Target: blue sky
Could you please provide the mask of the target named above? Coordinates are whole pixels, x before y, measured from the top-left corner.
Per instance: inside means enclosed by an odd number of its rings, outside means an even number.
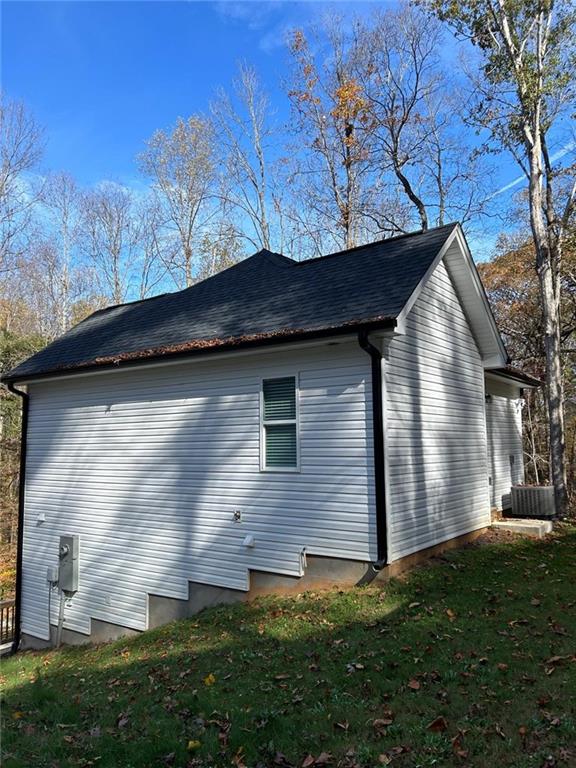
[[[286,75],[287,57],[284,42],[287,30],[297,24],[306,24],[324,9],[322,3],[190,2],[3,2],[2,7],[2,86],[9,96],[25,101],[46,129],[47,144],[44,165],[53,170],[66,169],[85,184],[104,178],[126,181],[136,174],[134,156],[140,151],[146,138],[157,128],[170,126],[177,116],[205,110],[218,85],[229,86],[241,59],[254,63],[278,107],[278,119],[288,119],[286,99],[280,94],[281,80]]]
[[[145,2],[89,2],[68,2],[2,2],[1,9],[1,83],[8,96],[25,102],[47,131],[43,170],[66,170],[87,186],[106,179],[138,187],[139,181],[135,158],[154,129],[171,126],[177,117],[206,110],[217,86],[229,86],[242,59],[256,66],[282,121],[289,120],[289,106],[281,88],[288,74],[288,56],[285,46],[286,32],[295,26],[308,26],[329,8],[324,2]],[[497,186],[507,184],[519,175],[512,162],[502,161]],[[361,13],[372,8],[369,3],[340,2],[336,7],[341,14]],[[452,62],[456,62],[455,44],[445,53]],[[482,240],[486,245],[494,242],[494,234]]]
[[[46,128],[47,142],[44,164],[51,169],[66,169],[84,183],[92,183],[102,178],[123,180],[135,174],[134,157],[153,130],[171,124],[177,116],[205,109],[215,84],[229,81],[237,59],[249,50],[268,63],[271,56],[261,52],[257,44],[261,32],[250,25],[239,24],[215,7],[206,3],[138,2],[5,2],[3,6],[2,43],[2,83],[9,96],[24,100]]]

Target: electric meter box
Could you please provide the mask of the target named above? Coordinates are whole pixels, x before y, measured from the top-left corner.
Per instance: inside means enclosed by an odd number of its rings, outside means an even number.
[[[75,593],[78,589],[79,559],[79,535],[60,535],[59,556],[59,574],[58,585],[61,590],[66,593]]]

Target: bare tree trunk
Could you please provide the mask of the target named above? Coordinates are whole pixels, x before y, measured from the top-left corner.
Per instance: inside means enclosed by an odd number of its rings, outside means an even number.
[[[114,257],[113,274],[113,283],[114,287],[113,292],[113,300],[115,304],[119,304],[123,303],[124,299],[124,294],[120,272],[120,256],[118,255]]]
[[[562,372],[559,310],[551,265],[547,258],[538,268],[543,308],[544,330],[544,343],[546,359],[546,396],[549,425],[550,451],[550,477],[555,489],[556,507],[559,515],[565,514],[568,502],[566,478],[565,451],[565,438],[563,404],[563,383]]]
[[[560,244],[544,216],[544,210],[551,218],[552,212],[544,199],[543,180],[543,155],[539,132],[535,129],[534,136],[527,139],[527,143],[531,143],[529,157],[530,219],[536,253],[536,267],[539,280],[542,306],[544,331],[544,345],[546,360],[546,401],[549,425],[550,461],[550,479],[555,489],[556,511],[560,516],[566,513],[568,501],[566,480],[563,387],[561,348],[560,307],[560,295],[559,274],[561,262]]]
[[[537,459],[537,454],[536,445],[532,415],[532,410],[531,397],[526,397],[526,404],[528,415],[529,436],[529,440],[531,448],[531,454],[530,458],[534,469],[534,480],[537,486],[539,483],[539,473]]]
[[[267,173],[265,156],[263,149],[260,125],[264,120],[264,114],[259,115],[256,110],[255,105],[255,95],[253,89],[257,86],[254,82],[250,88],[245,86],[248,98],[247,101],[252,129],[253,141],[258,164],[258,173],[259,183],[257,189],[262,235],[262,244],[265,249],[270,250],[270,231],[267,213]],[[246,73],[246,77],[250,76]]]
[[[408,179],[402,171],[400,164],[395,161],[394,166],[395,173],[401,184],[407,196],[417,209],[422,231],[427,231],[428,227],[428,219],[425,205],[415,192]]]
[[[194,283],[192,272],[192,266],[193,256],[191,247],[188,245],[184,247],[184,260],[185,282],[186,287],[190,287]]]

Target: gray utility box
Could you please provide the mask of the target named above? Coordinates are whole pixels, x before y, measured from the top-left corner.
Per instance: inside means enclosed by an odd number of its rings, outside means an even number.
[[[511,488],[512,509],[508,514],[509,516],[521,518],[550,520],[556,516],[554,489],[552,486],[540,486],[518,485]]]
[[[59,566],[58,585],[61,590],[66,593],[75,593],[78,589],[79,559],[79,535],[60,535],[59,554]]]

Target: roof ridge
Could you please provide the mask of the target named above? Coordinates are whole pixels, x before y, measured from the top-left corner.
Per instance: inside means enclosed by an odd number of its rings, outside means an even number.
[[[393,242],[406,238],[428,234],[442,229],[451,228],[459,225],[458,221],[447,224],[431,228],[426,230],[422,229],[404,233],[391,237],[373,241],[338,251],[307,259],[298,262],[294,261],[298,265],[302,265],[333,257],[345,255],[352,252],[382,244]]]
[[[167,291],[157,295],[120,303],[112,304],[94,311],[87,319],[101,313],[106,312],[126,306],[131,306],[167,296],[174,296],[194,288],[233,269],[242,265],[252,259],[259,256],[267,257],[274,257],[271,261],[277,263],[278,258],[288,263],[292,266],[298,266],[337,256],[341,256],[361,249],[370,247],[436,231],[446,228],[457,226],[458,222],[451,223],[425,230],[422,229],[400,234],[389,238],[385,238],[327,254],[298,261],[279,252],[263,248],[220,271],[186,287],[175,291]]]
[[[95,315],[122,307],[135,305],[167,296],[175,296],[190,290],[239,266],[258,256],[262,256],[266,258],[270,256],[274,257],[278,257],[294,264],[299,263],[283,254],[264,248],[261,249],[218,272],[183,288],[173,291],[166,291],[160,294],[130,301],[122,302],[108,305],[92,312],[85,320]]]
[[[285,262],[289,262],[290,266],[298,264],[299,262],[286,255],[276,251],[272,251],[264,248],[259,251],[255,254],[253,256],[263,255],[268,258],[269,257],[273,257],[274,263],[277,263],[277,260],[280,259]]]
[[[188,289],[182,289],[172,292],[168,291],[156,295],[119,303],[115,304],[111,304],[96,310],[89,315],[85,320],[97,314],[125,306],[131,306],[160,298],[164,296],[174,295]]]

